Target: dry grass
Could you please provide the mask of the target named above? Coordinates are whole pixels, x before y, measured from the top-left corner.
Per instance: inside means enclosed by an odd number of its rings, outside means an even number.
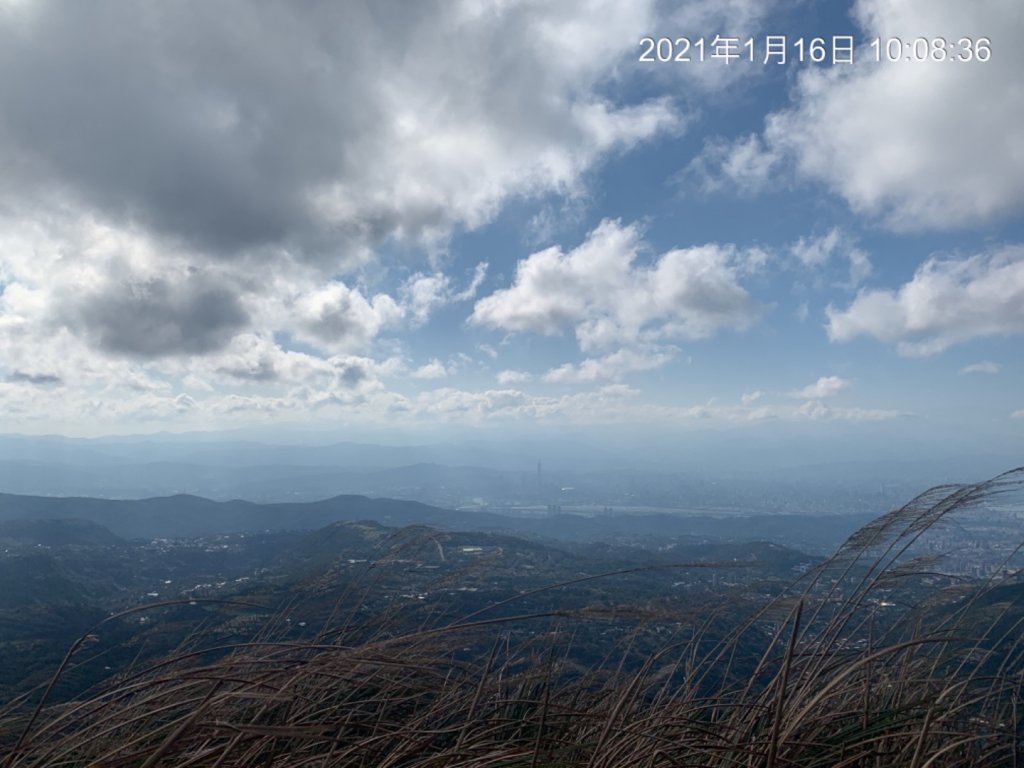
[[[269,629],[251,642],[225,649],[215,658],[188,650],[145,670],[123,676],[85,699],[50,707],[41,699],[6,708],[0,730],[8,746],[3,768],[153,766],[424,766],[551,766],[852,767],[1017,766],[1021,756],[1018,711],[1022,682],[1021,612],[1010,602],[991,602],[992,590],[1014,579],[1004,573],[969,588],[938,576],[941,561],[919,555],[923,541],[954,520],[966,520],[984,504],[1017,502],[1024,469],[976,485],[933,489],[856,533],[830,560],[713,644],[699,626],[631,669],[615,661],[579,673],[569,652],[575,625],[593,618],[573,610],[494,619],[481,612],[450,625],[341,644],[344,633],[324,631],[315,642],[283,642]],[[760,638],[763,652],[752,674],[731,672],[751,637]],[[514,644],[507,630],[523,622],[547,622],[552,630]],[[467,661],[455,651],[466,646],[486,649]]]

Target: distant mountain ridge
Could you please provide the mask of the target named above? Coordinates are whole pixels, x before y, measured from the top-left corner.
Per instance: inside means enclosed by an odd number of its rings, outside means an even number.
[[[874,516],[868,513],[821,516],[795,515],[766,515],[722,517],[660,513],[587,517],[562,513],[532,518],[514,517],[487,512],[452,510],[412,501],[344,495],[313,502],[272,503],[262,504],[238,500],[221,502],[190,495],[180,495],[133,500],[117,500],[86,497],[52,497],[0,494],[0,521],[24,520],[35,521],[77,518],[101,525],[122,538],[175,538],[269,530],[313,530],[338,522],[367,520],[392,527],[423,525],[450,530],[500,532],[565,541],[592,541],[702,535],[727,540],[767,540],[801,548],[812,547],[831,549]]]
[[[125,538],[176,538],[264,530],[301,530],[318,528],[337,521],[366,519],[401,525],[439,520],[449,514],[444,510],[415,502],[368,498],[364,496],[340,496],[318,502],[265,504],[237,500],[221,502],[185,494],[136,500],[117,500],[86,497],[47,497],[0,494],[0,520],[80,518],[94,522]]]
[[[515,471],[472,466],[450,466],[424,462],[404,466],[377,468],[323,465],[273,464],[238,466],[210,465],[171,461],[98,465],[94,466],[20,459],[0,461],[0,488],[4,492],[21,495],[89,496],[125,499],[184,494],[219,500],[238,498],[261,502],[288,501],[291,493],[296,501],[309,501],[340,495],[398,496],[393,488],[429,488],[458,485],[465,493],[490,495],[496,490],[520,489],[525,481],[536,484],[535,469]]]

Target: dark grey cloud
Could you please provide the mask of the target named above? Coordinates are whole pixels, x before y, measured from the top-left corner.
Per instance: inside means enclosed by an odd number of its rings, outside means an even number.
[[[365,91],[372,83],[346,76],[371,42],[351,32],[367,13],[356,4],[303,4],[301,11],[282,3],[186,2],[165,4],[40,2],[29,4],[0,23],[0,159],[15,158],[16,184],[42,194],[59,186],[84,203],[121,222],[134,222],[211,251],[228,252],[264,244],[323,238],[310,214],[306,196],[311,187],[346,174],[346,136],[366,133],[366,123],[376,119]]]
[[[745,316],[753,311],[752,301],[749,294],[735,280],[735,275],[723,270],[708,272],[692,274],[673,295],[674,300],[694,312],[713,318],[733,318]]]
[[[64,382],[60,376],[52,374],[33,374],[20,371],[14,371],[8,378],[9,381],[14,382],[27,383],[39,386],[56,385],[62,385]]]
[[[266,358],[262,358],[253,365],[249,366],[227,366],[219,368],[219,372],[240,380],[255,382],[267,382],[276,381],[281,377],[272,360]]]
[[[341,382],[348,386],[353,388],[369,378],[369,374],[364,366],[353,363],[348,363],[340,367],[340,377]]]
[[[327,306],[321,308],[320,312],[305,325],[306,329],[314,337],[324,341],[354,337],[361,337],[365,335],[365,325],[362,321],[357,310],[352,304],[347,297],[342,297],[338,306],[333,307]]]
[[[85,338],[94,346],[106,352],[140,358],[152,358],[180,354],[203,354],[223,349],[234,336],[248,325],[249,317],[235,292],[227,287],[215,284],[197,273],[177,282],[164,278],[130,282],[113,282],[62,307],[61,322],[73,332]]]
[[[440,0],[349,0],[342,2],[195,0],[155,3],[114,0],[91,3],[36,0],[0,15],[0,203],[53,205],[53,197],[118,224],[138,226],[201,251],[226,256],[266,248],[337,264],[392,234],[410,240],[487,220],[506,196],[562,190],[606,151],[638,141],[677,121],[672,109],[660,102],[621,115],[596,92],[620,50],[634,47],[619,21],[642,25],[649,2],[638,3],[627,12],[611,1],[598,15],[587,2],[479,7]],[[573,34],[559,37],[560,24]]]

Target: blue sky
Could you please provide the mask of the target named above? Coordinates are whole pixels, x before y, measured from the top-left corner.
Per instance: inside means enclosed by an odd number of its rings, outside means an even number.
[[[340,5],[181,3],[152,6],[0,1],[0,431],[89,435],[290,425],[377,436],[395,430],[427,436],[611,429],[628,436],[713,429],[787,430],[837,435],[866,424],[874,435],[923,430],[977,448],[994,437],[1013,446],[1024,428],[1020,334],[1024,333],[1024,62],[1024,10],[1016,2],[939,0],[647,2],[478,0]],[[713,40],[716,35],[753,40],[756,62],[638,62],[644,36]],[[852,64],[795,62],[796,40],[847,35],[859,44]],[[871,38],[908,44],[923,36],[939,61],[874,61]],[[784,37],[790,60],[784,66],[760,61],[767,36]],[[988,61],[958,60],[987,48]]]

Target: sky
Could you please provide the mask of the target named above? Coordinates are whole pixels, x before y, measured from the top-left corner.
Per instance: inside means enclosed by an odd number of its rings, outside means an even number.
[[[1024,436],[1024,46],[1024,6],[1017,0],[691,0],[446,0],[301,3],[0,0],[0,432],[86,435],[309,426],[351,436],[399,430],[424,435],[601,429],[613,432],[792,429],[827,435],[854,429],[951,435],[973,446]]]

